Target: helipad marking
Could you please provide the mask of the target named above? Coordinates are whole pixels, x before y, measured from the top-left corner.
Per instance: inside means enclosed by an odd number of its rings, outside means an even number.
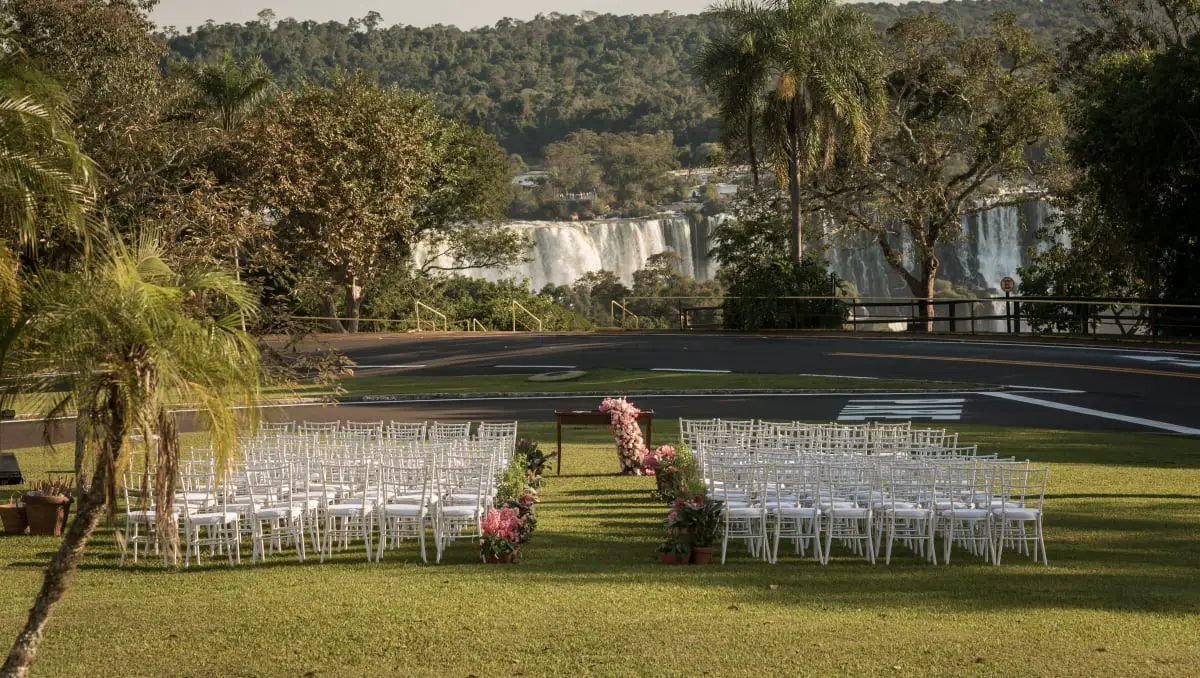
[[[965,402],[964,398],[905,398],[903,399],[857,399],[848,401],[839,414],[838,421],[905,420],[926,419],[934,421],[957,421],[961,419]]]
[[[1200,435],[1200,429],[1192,428],[1159,421],[1107,412],[1051,401],[1038,399],[1011,393],[997,392],[984,392],[982,395],[1054,409],[1149,427],[1161,430],[1188,435]]]

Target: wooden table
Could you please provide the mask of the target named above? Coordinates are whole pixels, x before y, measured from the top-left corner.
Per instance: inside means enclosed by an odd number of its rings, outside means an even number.
[[[567,425],[599,425],[608,426],[610,422],[610,415],[596,410],[556,410],[557,450],[558,457],[557,462],[556,474],[561,474],[562,452],[562,426]],[[647,448],[651,447],[652,432],[653,410],[644,410],[638,415],[637,422],[640,426],[644,426],[645,434],[645,441]]]

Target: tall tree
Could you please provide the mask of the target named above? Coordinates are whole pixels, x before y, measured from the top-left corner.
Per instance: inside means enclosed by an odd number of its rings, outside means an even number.
[[[716,97],[722,125],[722,143],[733,152],[741,148],[750,167],[753,186],[757,191],[760,182],[759,172],[758,149],[763,99],[767,84],[767,63],[751,36],[733,34],[723,30],[702,48],[696,66],[696,72],[701,81]]]
[[[240,127],[248,117],[254,114],[274,96],[278,93],[279,89],[270,73],[260,58],[249,58],[237,63],[227,52],[220,61],[199,66],[191,65],[184,70],[184,74],[194,87],[197,95],[196,108],[211,113],[222,130],[230,132]]]
[[[87,210],[94,197],[93,183],[95,172],[91,161],[80,149],[70,128],[69,105],[62,90],[33,67],[17,45],[10,45],[10,51],[0,55],[0,363],[4,355],[4,347],[17,326],[10,324],[19,303],[18,255],[22,252],[33,253],[39,242],[56,236],[56,230],[65,228],[80,234],[87,229]]]
[[[247,168],[244,180],[255,210],[265,210],[275,222],[275,238],[300,266],[313,266],[322,271],[331,285],[325,296],[325,315],[335,318],[338,305],[333,295],[339,290],[344,296],[344,310],[349,322],[330,321],[334,331],[355,331],[365,289],[374,282],[394,243],[415,244],[416,214],[420,203],[428,197],[436,156],[434,140],[442,121],[425,98],[380,87],[360,76],[340,75],[329,89],[306,85],[299,93],[282,97],[279,105],[260,118],[250,121],[238,147],[239,160]]]
[[[868,159],[876,124],[884,105],[882,50],[869,16],[856,8],[835,5],[834,0],[731,0],[709,11],[725,25],[730,39],[745,46],[746,53],[761,63],[770,86],[764,106],[764,129],[778,176],[786,180],[790,201],[792,259],[802,261],[804,224],[802,188],[819,171],[831,169],[840,151],[863,164]]]
[[[134,433],[141,436],[147,457],[156,457],[154,489],[161,548],[170,556],[177,533],[172,506],[179,441],[172,403],[190,403],[209,425],[213,449],[220,460],[236,451],[239,422],[233,406],[253,407],[258,395],[258,351],[252,339],[237,329],[238,312],[254,313],[254,304],[244,287],[219,270],[172,271],[162,260],[160,246],[147,236],[129,248],[115,237],[100,246],[94,263],[76,272],[41,271],[25,291],[27,325],[0,372],[0,402],[20,393],[60,393],[66,380],[66,396],[45,396],[46,420],[73,410],[93,467],[73,520],[45,572],[43,585],[0,672],[5,678],[27,676],[51,613],[66,591],[105,508],[114,506],[117,485],[129,464]],[[234,311],[214,317],[199,310],[197,299]]]
[[[1055,136],[1062,126],[1051,90],[1052,60],[1009,15],[998,14],[988,35],[964,38],[956,27],[938,16],[926,15],[900,21],[887,31],[891,71],[886,81],[890,98],[885,125],[875,137],[870,164],[864,169],[850,165],[816,183],[817,202],[838,221],[871,233],[888,263],[907,282],[913,297],[921,300],[922,317],[932,318],[934,287],[940,265],[936,245],[962,238],[962,217],[1006,202],[1015,203],[1037,194],[1030,146]]]

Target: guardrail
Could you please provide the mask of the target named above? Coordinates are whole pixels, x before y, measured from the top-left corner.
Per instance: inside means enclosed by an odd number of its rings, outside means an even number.
[[[936,298],[926,305],[926,300],[915,298],[821,296],[731,297],[627,297],[620,300],[624,306],[638,300],[674,301],[680,330],[722,328],[734,302],[758,303],[765,310],[804,321],[803,327],[834,329],[886,331],[928,331],[946,333],[1029,333],[1083,335],[1163,336],[1200,334],[1200,304],[1124,298],[1006,297],[965,298]],[[812,312],[813,302],[837,302],[832,311]]]
[[[532,331],[543,332],[543,321],[516,300],[512,300],[511,304],[512,312],[512,332],[518,331],[518,310],[522,311],[524,315],[520,316],[521,323]],[[527,324],[526,318],[532,319],[536,324],[536,330],[533,330],[533,326]]]
[[[438,331],[437,321],[430,319],[421,320],[421,311],[424,307],[428,315],[429,313],[442,320],[442,331],[448,331],[449,323],[448,316],[444,313],[418,300],[414,301],[414,314],[418,331],[424,331],[424,323],[430,323],[433,331]]]
[[[626,318],[631,316],[634,320],[634,329],[640,329],[641,317],[629,310],[624,303],[612,300],[610,304],[610,316],[615,326],[624,327]],[[618,321],[616,312],[619,308],[621,312],[621,317]]]

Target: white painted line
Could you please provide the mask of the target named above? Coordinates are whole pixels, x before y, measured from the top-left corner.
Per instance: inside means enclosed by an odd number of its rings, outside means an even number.
[[[361,369],[381,369],[388,368],[386,369],[399,368],[424,368],[428,366],[424,364],[407,364],[385,365],[367,365],[360,364],[352,366]]]
[[[1105,347],[1047,343],[1023,342],[1007,342],[1003,341],[995,342],[964,340],[912,340],[863,338],[864,341],[877,341],[885,343],[930,344],[972,345],[987,346],[1012,346],[1072,350],[1127,353],[1137,352],[1168,356],[1196,356],[1200,354],[1191,352],[1168,351],[1153,349]]]
[[[848,401],[839,414],[837,421],[895,420],[905,420],[924,419],[936,421],[957,421],[961,419],[965,402],[965,398],[905,398],[903,399],[857,399]]]
[[[700,373],[715,374],[728,374],[732,372],[728,370],[698,369],[680,368],[650,368],[652,369],[649,371],[660,372]]]
[[[1152,356],[1124,355],[1125,358],[1163,364],[1180,367],[1200,368],[1200,360],[1185,360],[1173,357],[1165,356]]]
[[[513,369],[522,369],[526,368],[545,369],[574,369],[575,365],[495,365],[494,368]]]
[[[1064,411],[1133,424],[1186,435],[1200,435],[1200,429],[1192,428],[1159,421],[1107,412],[1014,394],[1001,392],[986,392],[982,395]]]
[[[1037,391],[1052,393],[1067,394],[1081,394],[1086,393],[1086,391],[1070,389],[1046,387],[1042,387],[1018,385],[1005,385],[1009,388]]]
[[[824,374],[802,373],[794,376],[818,377],[829,378],[851,379],[866,380],[877,380],[881,377],[867,376],[839,375],[831,374]]]

